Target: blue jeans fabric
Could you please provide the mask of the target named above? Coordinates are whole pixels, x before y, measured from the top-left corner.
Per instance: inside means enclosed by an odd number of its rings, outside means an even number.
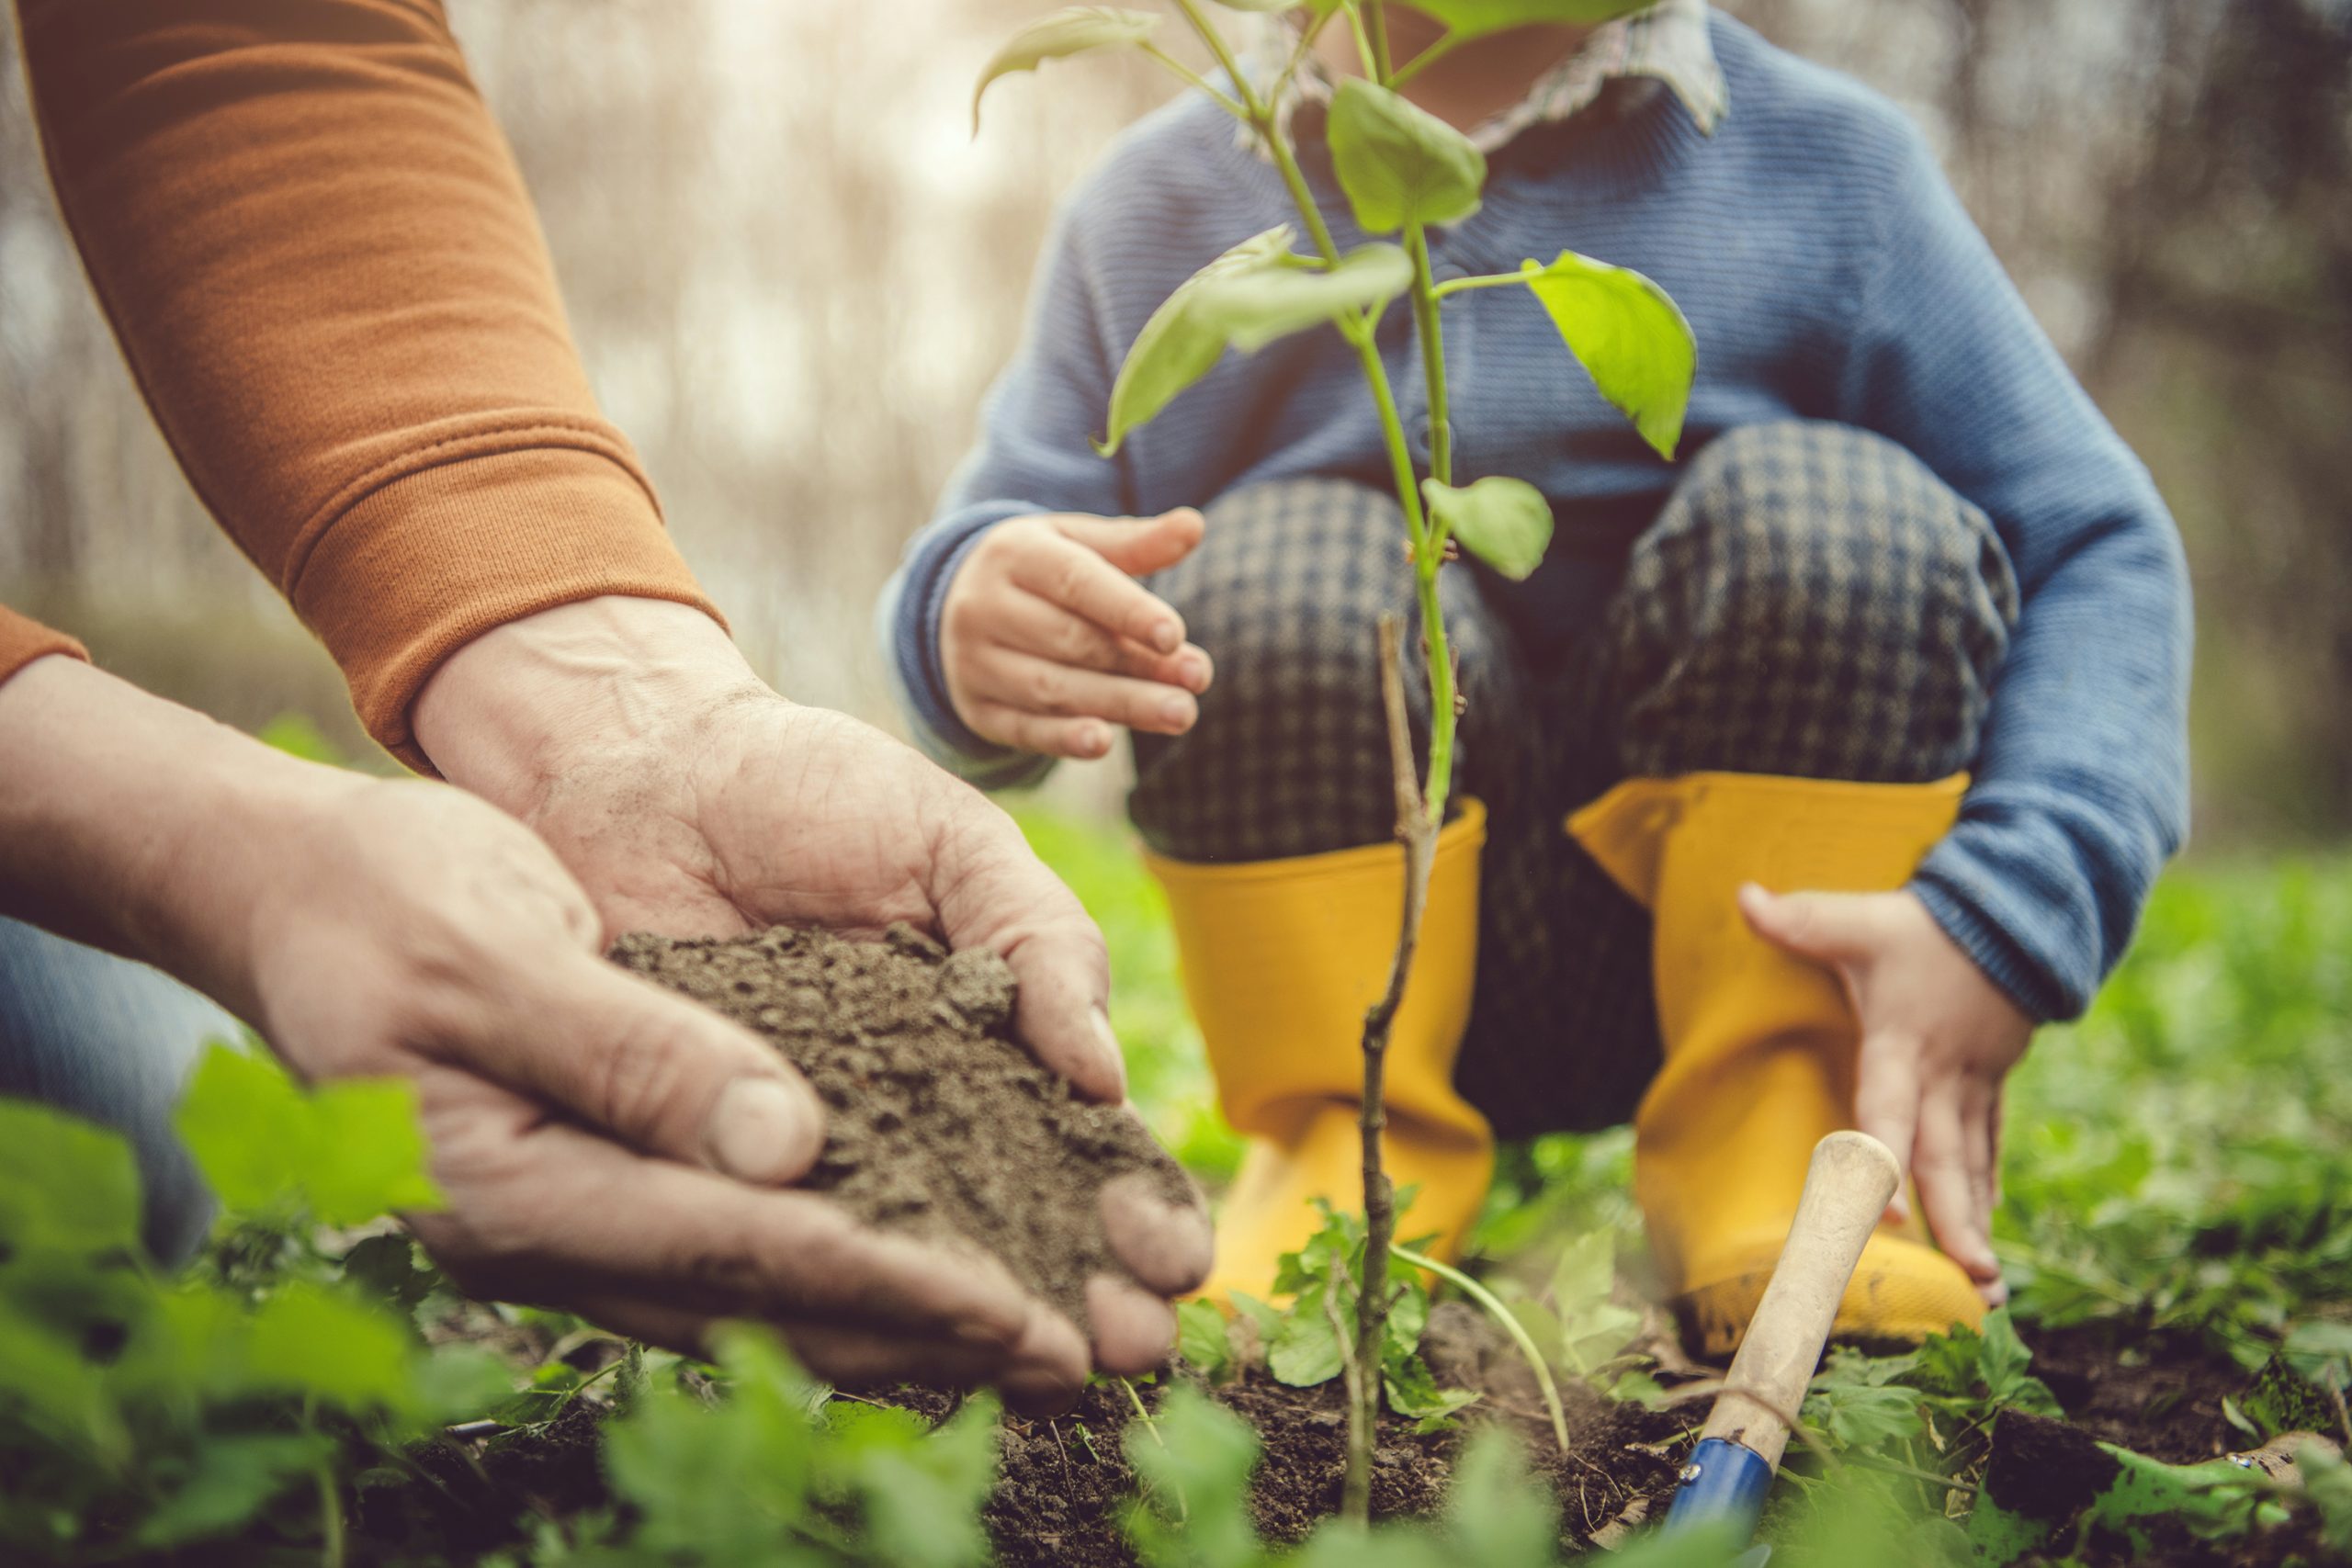
[[[27,924],[0,919],[0,1095],[36,1100],[119,1131],[130,1140],[138,1159],[143,1191],[142,1230],[147,1248],[163,1265],[175,1266],[191,1258],[206,1234],[215,1204],[172,1126],[172,1113],[185,1081],[206,1039],[237,1039],[243,1028],[231,1013],[156,970],[61,938]]]

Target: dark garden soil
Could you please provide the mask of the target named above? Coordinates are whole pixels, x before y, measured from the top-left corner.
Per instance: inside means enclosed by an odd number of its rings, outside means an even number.
[[[1181,1200],[1190,1181],[1125,1111],[1082,1103],[1012,1040],[1012,976],[991,955],[955,954],[902,926],[876,944],[780,930],[724,942],[626,937],[613,956],[760,1031],[810,1079],[831,1110],[829,1141],[811,1181],[867,1222],[949,1245],[984,1247],[1045,1298],[1082,1317],[1084,1280],[1114,1265],[1102,1244],[1094,1198],[1108,1180],[1136,1175]],[[1612,1545],[1665,1512],[1701,1408],[1618,1404],[1580,1384],[1564,1389],[1573,1442],[1560,1453],[1531,1377],[1499,1333],[1473,1307],[1448,1302],[1434,1308],[1422,1351],[1440,1384],[1480,1393],[1454,1429],[1421,1434],[1401,1419],[1385,1419],[1372,1491],[1375,1516],[1426,1516],[1441,1510],[1465,1431],[1484,1423],[1506,1424],[1559,1500],[1564,1550]],[[2212,1458],[2242,1445],[2222,1405],[2248,1386],[2245,1371],[2194,1340],[2092,1328],[2030,1333],[2038,1372],[2071,1417],[2063,1424],[2005,1412],[1997,1425],[1984,1490],[2017,1513],[2070,1522],[2115,1472],[2101,1440],[2175,1463]],[[580,1398],[548,1425],[498,1433],[459,1433],[411,1455],[412,1473],[361,1481],[353,1518],[359,1538],[442,1544],[455,1562],[516,1540],[516,1516],[561,1518],[606,1502],[596,1450],[607,1407],[601,1393]],[[1107,1568],[1132,1562],[1119,1523],[1137,1487],[1122,1449],[1134,1411],[1126,1386],[1104,1382],[1065,1416],[1003,1422],[1002,1475],[985,1513],[989,1534],[1007,1567]],[[1256,1427],[1263,1447],[1250,1497],[1261,1532],[1272,1541],[1299,1541],[1339,1506],[1346,1426],[1340,1386],[1291,1389],[1252,1365],[1213,1394]],[[2229,1565],[2328,1560],[2301,1524],[2222,1549],[2163,1532],[2143,1543],[2094,1540],[2076,1562],[2086,1564]],[[900,1388],[879,1401],[944,1418],[958,1395]],[[1136,1390],[1148,1404],[1188,1371],[1180,1366]],[[611,1356],[610,1341],[577,1353]]]
[[[977,950],[954,953],[904,924],[876,943],[780,928],[731,940],[674,940],[639,933],[621,938],[612,958],[760,1032],[808,1078],[829,1108],[828,1142],[805,1187],[827,1192],[864,1222],[952,1247],[978,1247],[996,1255],[1024,1285],[1084,1325],[1086,1280],[1121,1268],[1104,1245],[1096,1201],[1103,1186],[1122,1177],[1140,1177],[1172,1203],[1190,1200],[1192,1181],[1129,1111],[1079,1100],[1064,1080],[1041,1066],[1012,1036],[1014,976],[995,954]]]
[[[1385,1416],[1373,1479],[1374,1517],[1434,1516],[1447,1496],[1454,1457],[1467,1430],[1488,1421],[1505,1424],[1520,1435],[1532,1471],[1551,1483],[1562,1501],[1563,1547],[1572,1551],[1615,1541],[1634,1526],[1663,1510],[1675,1486],[1678,1460],[1672,1440],[1688,1424],[1688,1415],[1614,1403],[1579,1385],[1563,1389],[1573,1442],[1564,1457],[1523,1371],[1505,1366],[1511,1350],[1470,1308],[1443,1303],[1433,1313],[1430,1347],[1440,1382],[1481,1389],[1487,1398],[1464,1411],[1459,1429],[1417,1435],[1410,1421]],[[1005,1568],[1122,1568],[1134,1562],[1118,1521],[1138,1486],[1122,1451],[1134,1412],[1125,1389],[1107,1383],[1090,1388],[1075,1410],[1052,1420],[1005,1420],[1001,1480],[987,1509],[987,1525]],[[1252,1508],[1261,1534],[1272,1542],[1299,1542],[1339,1507],[1344,1462],[1345,1400],[1337,1382],[1309,1389],[1287,1388],[1254,1368],[1213,1395],[1257,1428],[1264,1451],[1252,1483]],[[953,1408],[951,1396],[907,1389],[891,1400],[937,1419]],[[1157,1403],[1157,1388],[1137,1390],[1148,1404]]]

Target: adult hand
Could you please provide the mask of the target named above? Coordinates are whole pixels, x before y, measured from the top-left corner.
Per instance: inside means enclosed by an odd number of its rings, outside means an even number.
[[[941,659],[949,695],[957,716],[977,736],[1001,744],[1053,756],[1091,759],[1108,754],[1115,725],[1169,736],[1185,733],[1198,718],[1197,698],[1210,684],[1214,671],[1207,652],[1186,642],[1182,616],[1134,580],[1180,563],[1199,544],[1204,525],[1199,512],[1182,508],[1148,520],[1111,519],[1067,513],[1010,519],[984,532],[956,570],[942,606]]]
[[[1894,1149],[1917,1181],[1919,1198],[1938,1243],[1970,1276],[1989,1305],[2000,1305],[2008,1295],[1991,1246],[1991,1215],[1998,1201],[1998,1163],[2003,1082],[2030,1045],[2034,1024],[1949,937],[1910,891],[1865,894],[1802,892],[1775,896],[1751,884],[1739,893],[1740,908],[1757,933],[1792,954],[1825,964],[1840,976],[1861,1026],[1856,1107],[1860,1127]],[[1906,1203],[1899,1193],[1894,1209],[1899,1217]]]
[[[444,663],[413,713],[418,742],[448,778],[509,811],[539,834],[588,891],[607,939],[635,929],[678,936],[724,935],[776,923],[817,924],[860,935],[904,919],[961,948],[985,947],[1003,955],[1020,982],[1015,1028],[1040,1058],[1092,1098],[1114,1102],[1124,1095],[1124,1067],[1107,1020],[1107,963],[1101,935],[1073,895],[1036,859],[1005,813],[904,746],[842,715],[792,705],[761,683],[719,626],[695,609],[648,600],[607,597],[542,613],[486,633]],[[1172,1210],[1129,1184],[1105,1191],[1105,1238],[1147,1288],[1105,1275],[1089,1286],[1094,1363],[1109,1371],[1135,1371],[1158,1364],[1173,1338],[1169,1298],[1195,1286],[1209,1263],[1209,1226],[1199,1205]]]
[[[943,1269],[930,1249],[860,1229],[822,1199],[775,1188],[805,1172],[821,1145],[821,1107],[776,1055],[736,1025],[604,963],[602,926],[588,897],[539,840],[492,807],[444,785],[376,781],[298,761],[74,661],[46,658],[0,686],[0,908],[168,968],[253,1022],[305,1078],[401,1076],[416,1082],[447,1211],[413,1217],[420,1237],[462,1285],[486,1293],[562,1305],[662,1343],[694,1348],[711,1319],[742,1316],[778,1325],[820,1373],[842,1380],[900,1374],[1001,1382],[1017,1400],[1048,1405],[1075,1392],[1087,1362],[1078,1334],[987,1265]]]

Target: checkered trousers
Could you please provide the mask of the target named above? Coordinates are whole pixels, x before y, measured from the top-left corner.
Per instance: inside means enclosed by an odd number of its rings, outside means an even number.
[[[1609,1125],[1626,1119],[1660,1059],[1650,980],[1648,919],[1562,829],[1565,817],[1625,777],[1731,771],[1888,783],[1929,782],[1970,765],[2018,604],[2014,574],[1990,522],[1906,452],[1877,436],[1837,425],[1786,422],[1721,436],[1694,460],[1655,523],[1636,542],[1605,615],[1539,669],[1470,570],[1447,570],[1441,586],[1466,703],[1459,731],[1458,787],[1488,807],[1476,1001],[1456,1081],[1504,1136]],[[1177,608],[1218,670],[1193,731],[1179,739],[1136,735],[1132,818],[1152,849],[1178,859],[1234,862],[1310,854],[1392,838],[1393,816],[1374,629],[1382,611],[1415,614],[1402,523],[1391,496],[1341,480],[1275,482],[1213,502],[1204,545],[1148,585]],[[1419,665],[1408,674],[1418,748],[1426,748],[1427,678]]]

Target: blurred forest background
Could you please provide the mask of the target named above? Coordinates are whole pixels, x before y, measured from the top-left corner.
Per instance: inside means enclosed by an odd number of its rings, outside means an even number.
[[[967,439],[979,393],[1009,351],[1050,206],[1120,126],[1168,95],[1170,84],[1139,62],[1092,60],[1012,84],[991,98],[988,135],[969,137],[969,82],[993,40],[1048,0],[447,0],[537,199],[582,345],[607,410],[635,440],[664,492],[673,529],[757,661],[791,694],[888,720],[881,670],[866,627],[874,593]],[[2204,844],[2291,844],[2352,834],[2352,0],[1734,0],[1725,7],[1788,47],[1860,76],[1899,100],[1925,128],[2038,314],[2155,474],[2184,526],[2199,590],[2199,832]],[[0,66],[0,599],[76,627],[117,671],[248,727],[294,708],[356,747],[339,682],[272,594],[205,519],[143,414],[55,220],[9,39]]]

